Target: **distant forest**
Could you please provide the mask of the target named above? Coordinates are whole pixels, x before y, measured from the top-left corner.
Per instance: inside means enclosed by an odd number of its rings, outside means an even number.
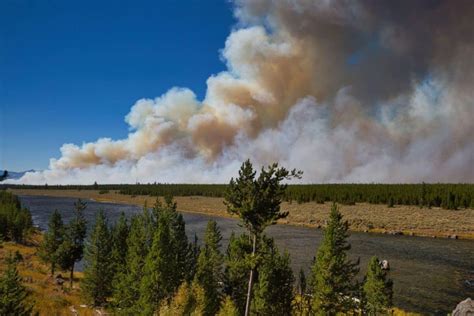
[[[415,205],[425,207],[441,207],[447,209],[474,208],[474,184],[432,184],[423,183],[419,184],[317,184],[289,185],[286,191],[284,199],[289,202],[295,202],[299,203],[312,202],[322,203],[329,202],[335,202],[347,205],[358,203],[385,204],[390,206],[399,205]],[[170,196],[192,196],[223,197],[227,186],[226,184],[163,184],[159,183],[149,184],[111,184],[103,185],[95,183],[91,185],[45,185],[41,186],[25,185],[3,185],[4,188],[33,189],[44,189],[65,190],[69,189],[82,190],[97,190],[101,193],[107,193],[111,191],[118,191],[122,194],[129,195]]]

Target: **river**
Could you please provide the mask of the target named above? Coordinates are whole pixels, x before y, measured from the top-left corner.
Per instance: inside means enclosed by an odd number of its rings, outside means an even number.
[[[361,233],[353,232],[349,239],[352,246],[350,256],[354,259],[360,258],[361,274],[365,273],[365,268],[370,257],[375,255],[382,259],[389,260],[391,268],[389,276],[394,282],[394,305],[404,309],[429,315],[445,315],[453,310],[457,303],[468,297],[474,297],[474,289],[468,287],[463,283],[467,279],[474,279],[474,240],[457,240]],[[288,225],[276,225],[268,228],[268,235],[272,236],[281,250],[287,250],[291,256],[292,264],[296,277],[300,268],[308,271],[322,238],[322,230]],[[65,222],[69,221],[73,215],[73,198],[34,196],[20,196],[21,203],[30,209],[34,223],[43,230],[47,228],[48,218],[55,209],[59,210]],[[186,230],[189,238],[194,238],[195,233],[201,241],[207,222],[211,217],[217,221],[223,236],[223,252],[228,242],[231,231],[242,232],[237,220],[189,213],[183,213],[186,224]],[[85,216],[90,226],[93,222],[97,210],[103,209],[111,222],[115,221],[122,211],[129,216],[142,210],[139,206],[88,201]]]

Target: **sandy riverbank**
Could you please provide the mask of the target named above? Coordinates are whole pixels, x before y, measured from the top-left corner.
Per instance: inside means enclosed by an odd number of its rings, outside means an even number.
[[[474,239],[474,209],[448,210],[437,208],[421,208],[414,206],[397,206],[390,208],[385,205],[378,205],[362,203],[354,205],[340,205],[341,211],[349,222],[351,230],[382,233],[402,233],[408,235],[440,237],[456,236],[463,239]],[[157,197],[124,195],[114,192],[101,194],[97,191],[89,190],[49,190],[13,189],[13,193],[19,195],[37,195],[63,197],[71,197],[85,199],[92,199],[96,201],[142,205],[146,202],[151,207]],[[319,204],[313,202],[300,204],[284,202],[281,209],[289,212],[289,217],[280,223],[294,225],[314,227],[323,227],[328,216],[331,203]],[[178,210],[185,212],[191,212],[226,217],[230,217],[226,210],[222,198],[216,198],[196,196],[189,197],[174,197],[178,204]]]

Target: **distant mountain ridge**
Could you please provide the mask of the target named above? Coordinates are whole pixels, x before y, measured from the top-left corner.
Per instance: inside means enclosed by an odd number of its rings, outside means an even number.
[[[31,169],[29,170],[18,172],[7,170],[8,174],[7,178],[3,180],[10,179],[19,179],[25,174],[28,172],[33,172],[37,170]],[[5,170],[0,170],[0,177],[3,175]]]

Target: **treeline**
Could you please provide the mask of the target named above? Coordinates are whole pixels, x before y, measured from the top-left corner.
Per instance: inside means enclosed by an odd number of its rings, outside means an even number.
[[[32,220],[31,215],[28,209],[22,208],[19,199],[11,193],[1,190],[0,191],[0,240],[5,240],[7,241],[12,240],[16,242],[22,242],[27,234],[32,228]]]
[[[321,315],[347,313],[377,315],[387,313],[392,304],[392,284],[375,257],[370,261],[367,274],[362,282],[356,279],[359,264],[348,259],[348,227],[335,204],[332,209],[322,244],[316,253],[315,260],[308,279],[302,270],[296,278],[290,266],[291,260],[288,254],[280,252],[271,238],[262,233],[256,240],[256,255],[252,256],[252,234],[231,235],[227,249],[223,253],[221,247],[222,235],[215,221],[208,222],[202,245],[198,246],[196,237],[191,243],[185,232],[185,224],[181,215],[176,210],[176,204],[169,197],[164,204],[157,202],[152,209],[147,208],[128,219],[123,213],[113,226],[109,223],[105,212],[98,211],[95,223],[84,244],[84,256],[85,264],[84,277],[80,284],[82,296],[90,306],[104,307],[119,315],[212,315],[231,316],[245,315],[250,271],[254,270],[249,307],[249,315]],[[56,256],[52,247],[45,246],[51,241],[50,236],[60,236],[64,231],[60,214],[55,212],[51,218],[43,249],[51,249],[48,263],[60,263],[60,256]]]
[[[348,205],[359,203],[384,204],[391,205],[414,205],[426,207],[441,207],[447,209],[474,208],[474,184],[423,184],[323,184],[289,185],[284,197],[286,201],[299,203],[312,202],[322,203],[329,202],[335,202]],[[122,194],[130,195],[169,196],[194,196],[223,197],[228,186],[223,184],[156,184],[112,185],[63,185],[52,186],[8,185],[4,187],[31,189],[49,189],[64,190],[68,189],[85,190],[98,190],[102,193],[106,193],[112,190],[118,191]]]

